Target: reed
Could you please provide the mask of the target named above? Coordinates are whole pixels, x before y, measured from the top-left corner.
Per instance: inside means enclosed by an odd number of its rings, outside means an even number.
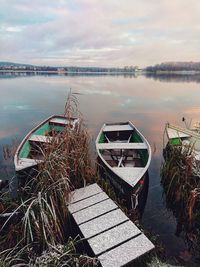
[[[166,198],[167,207],[171,209],[177,219],[177,235],[182,234],[189,248],[193,248],[193,250],[197,252],[200,244],[200,185],[199,162],[195,159],[192,146],[185,147],[181,146],[175,146],[168,144],[164,152],[165,161],[162,166],[161,171],[162,183]]]
[[[195,164],[195,160],[193,155],[191,146],[183,148],[179,146],[175,146],[168,144],[164,152],[165,160],[161,168],[161,172],[162,182],[167,197],[171,198],[177,202],[183,202],[189,198],[190,191],[196,187],[198,187],[198,177],[194,175]]]

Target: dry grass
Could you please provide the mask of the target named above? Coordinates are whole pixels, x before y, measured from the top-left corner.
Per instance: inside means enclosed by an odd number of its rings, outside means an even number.
[[[198,163],[195,159],[193,153],[193,149],[191,145],[188,148],[177,146],[168,145],[165,151],[165,161],[162,166],[161,171],[162,182],[164,190],[166,197],[166,202],[167,206],[172,210],[174,214],[177,219],[177,234],[178,236],[181,232],[184,237],[189,247],[195,250],[199,247],[200,243],[200,179]]]
[[[191,149],[189,148],[184,150],[178,146],[168,145],[165,150],[165,161],[162,166],[161,170],[162,182],[166,191],[167,197],[173,198],[177,202],[181,201],[188,198],[188,194],[191,189],[198,185],[194,179],[192,169],[193,171],[193,157],[191,153]]]

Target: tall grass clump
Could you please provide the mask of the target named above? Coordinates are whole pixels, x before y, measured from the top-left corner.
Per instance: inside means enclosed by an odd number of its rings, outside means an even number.
[[[52,250],[60,255],[65,252],[63,257],[69,265],[62,266],[73,266],[74,261],[78,262],[78,256],[70,257],[70,254],[76,255],[76,245],[72,246],[70,223],[69,222],[68,204],[70,200],[70,192],[75,189],[93,182],[96,172],[90,159],[89,146],[90,139],[88,133],[83,124],[83,119],[78,109],[78,103],[76,97],[70,93],[65,108],[64,115],[69,119],[75,117],[79,119],[79,124],[78,122],[73,130],[70,125],[66,126],[62,133],[53,133],[51,141],[43,147],[38,147],[38,149],[43,156],[44,160],[34,171],[34,176],[23,181],[23,186],[18,187],[18,193],[16,199],[9,199],[8,195],[2,195],[0,202],[0,213],[11,212],[9,218],[0,219],[0,257],[5,266],[11,266],[18,263],[30,263],[30,261],[39,261],[45,257],[49,258],[51,254]],[[43,265],[46,266],[57,266],[55,265]],[[70,250],[69,247],[69,239],[70,241]]]
[[[194,188],[198,186],[198,177],[195,177],[194,173],[194,169],[195,165],[194,164],[195,160],[192,152],[192,148],[189,146],[184,148],[180,146],[176,146],[168,144],[164,151],[165,162],[163,164],[161,168],[162,183],[164,187],[167,197],[174,199],[176,203],[184,201],[189,198],[189,192]]]
[[[200,245],[200,183],[199,162],[195,159],[193,147],[192,145],[187,146],[176,146],[168,144],[164,150],[164,156],[165,160],[161,168],[161,180],[166,198],[166,202],[167,206],[172,210],[174,214],[177,219],[177,227],[176,234],[178,235],[182,233],[189,248],[193,248],[197,252]]]

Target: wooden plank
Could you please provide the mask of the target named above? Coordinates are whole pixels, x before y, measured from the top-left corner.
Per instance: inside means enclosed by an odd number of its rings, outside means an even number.
[[[89,238],[102,232],[115,226],[128,220],[129,220],[127,216],[119,209],[117,209],[112,211],[94,219],[90,221],[80,225],[79,227],[85,238]]]
[[[200,139],[200,134],[197,132],[190,130],[192,129],[183,128],[179,126],[174,125],[167,123],[166,126],[166,130],[171,129],[177,131],[175,132],[180,132],[183,134],[188,135],[186,136],[185,137],[189,136],[187,137],[195,137],[196,139]]]
[[[83,209],[100,202],[104,200],[109,198],[107,194],[103,192],[100,193],[95,195],[88,198],[81,200],[83,201],[76,202],[72,204],[69,205],[68,208],[71,213],[73,213]]]
[[[45,143],[50,143],[52,141],[52,137],[48,136],[40,135],[33,135],[27,140],[31,141]]]
[[[29,163],[38,164],[36,163],[43,161],[41,160],[34,159],[28,158],[20,158],[19,162],[20,161],[22,163]]]
[[[102,253],[130,239],[141,233],[141,232],[131,221],[127,221],[122,224],[111,229],[96,236],[92,238],[88,239],[88,242],[94,252],[97,256]]]
[[[122,125],[118,124],[119,125],[115,124],[116,125],[112,124],[114,125],[106,125],[103,130],[103,132],[107,132],[118,131],[129,131],[134,129],[129,125],[131,124],[126,124]]]
[[[70,123],[70,121],[67,119],[56,118],[52,118],[49,122],[53,124],[55,123],[56,124],[66,125]],[[72,123],[73,125],[73,121],[71,121],[71,125]]]
[[[75,220],[78,225],[85,222],[95,218],[110,211],[118,208],[118,206],[110,199],[108,199],[104,201],[96,204],[87,208],[83,210],[81,210],[73,214],[73,216]]]
[[[150,240],[143,234],[140,235],[107,252],[102,254],[97,258],[100,260],[102,267],[121,267],[126,265],[132,262],[138,258],[139,257],[149,252],[153,249],[154,249],[154,246]]]
[[[91,185],[89,185],[89,186],[78,189],[72,192],[71,193],[70,198],[70,202],[71,204],[75,202],[80,201],[84,199],[92,196],[102,192],[102,189],[95,183]]]
[[[72,125],[74,126],[77,122],[78,124],[79,119],[77,118],[71,118],[70,120],[68,119],[57,118],[53,118],[49,121],[51,125],[52,124],[55,124],[64,125],[62,126],[67,125]]]
[[[22,169],[34,166],[44,161],[42,160],[33,159],[27,158],[20,158],[18,161],[18,165],[16,169],[18,171],[22,170]]]
[[[121,142],[119,143],[115,142],[111,142],[109,143],[98,143],[97,145],[97,149],[146,149],[148,148],[146,143],[125,143]]]
[[[181,132],[177,130],[169,128],[167,128],[167,134],[169,139],[178,138],[182,138],[189,137],[191,136],[183,132]]]

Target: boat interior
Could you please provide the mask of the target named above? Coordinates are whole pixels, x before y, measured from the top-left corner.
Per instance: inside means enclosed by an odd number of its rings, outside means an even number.
[[[124,142],[126,143],[133,142],[133,131],[131,130],[129,131],[120,131],[114,132],[116,131],[104,132],[104,135],[105,139],[104,143],[117,142]]]
[[[145,167],[147,161],[148,155],[147,147],[146,147],[138,133],[133,129],[129,130],[121,131],[103,131],[99,141],[101,146],[102,143],[106,145],[99,150],[104,160],[112,167]],[[111,150],[111,146],[109,146],[113,144],[113,148]],[[144,149],[141,149],[138,147],[142,147]],[[133,147],[135,143],[135,149]],[[116,144],[116,149],[115,147]]]
[[[47,122],[43,124],[37,129],[33,132],[33,133],[24,144],[20,152],[19,157],[22,158],[27,158],[37,160],[42,160],[44,156],[44,152],[47,148],[53,137],[59,135],[57,134],[62,134],[63,130],[66,126],[70,126],[70,128],[73,128],[73,120],[72,122],[64,118],[61,118],[57,117],[59,118],[54,118]]]
[[[132,149],[104,149],[106,150],[101,150],[101,154],[104,160],[112,167],[144,167],[145,165],[143,160],[142,159],[140,151]]]

